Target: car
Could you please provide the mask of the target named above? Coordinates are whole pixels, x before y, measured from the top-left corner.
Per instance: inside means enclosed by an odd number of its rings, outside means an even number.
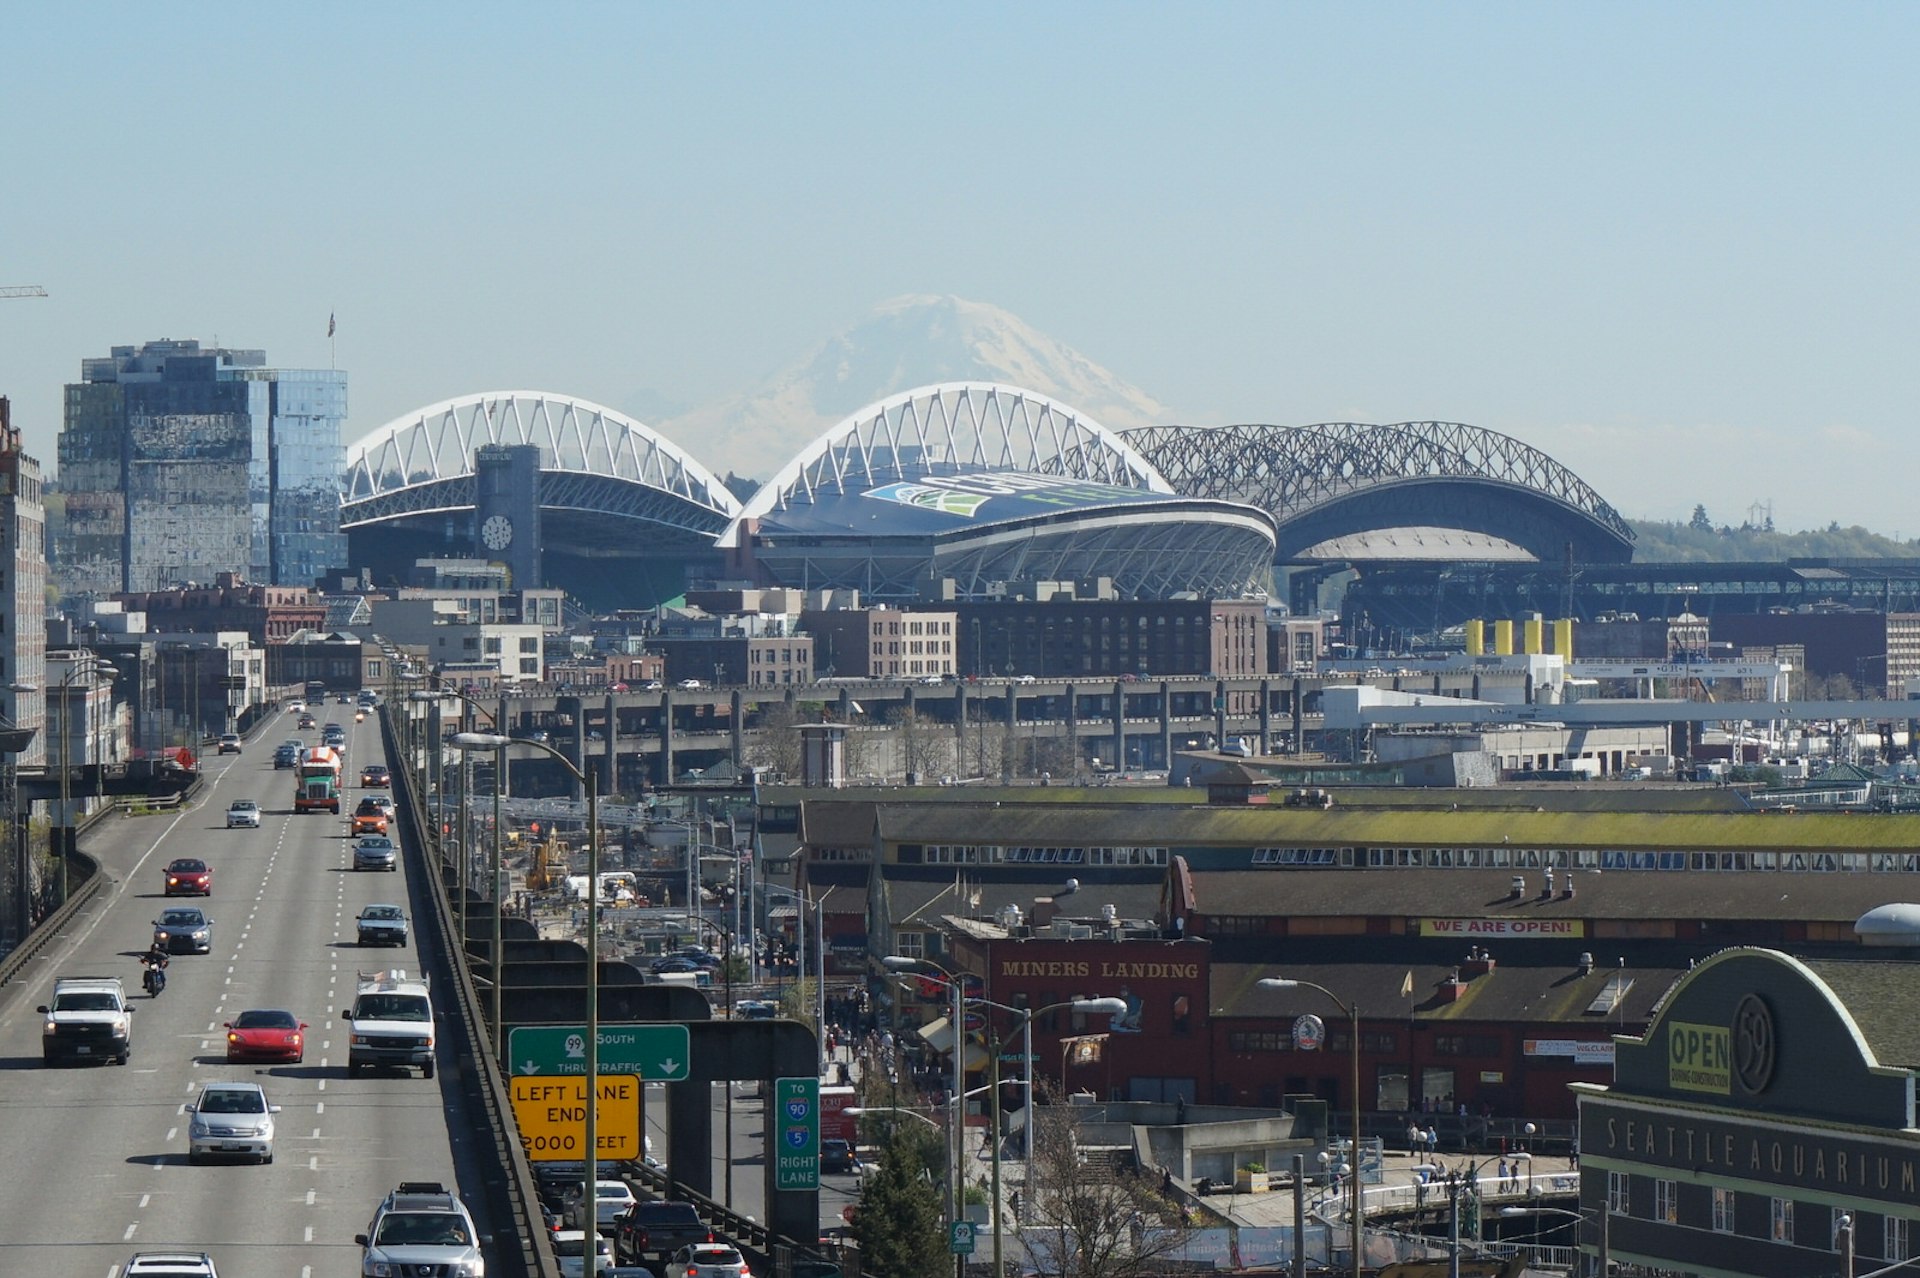
[[[300,699],[291,700],[287,706],[289,713],[299,714],[303,715],[307,713],[308,707],[305,701]]]
[[[702,1243],[684,1246],[674,1253],[664,1269],[665,1278],[752,1278],[742,1254],[733,1246],[722,1243]]]
[[[218,753],[223,755],[228,754],[238,754],[242,752],[243,746],[241,737],[236,733],[225,733],[220,737],[218,745]]]
[[[676,687],[687,690],[698,690],[704,688],[705,685],[698,679],[689,678],[678,681]]]
[[[202,910],[192,907],[177,907],[165,910],[154,922],[153,944],[167,953],[210,953],[213,922]]]
[[[642,690],[653,692],[662,691],[664,686],[660,680],[647,680],[642,686]]]
[[[322,744],[337,750],[344,750],[346,743],[346,737],[343,729],[334,726],[329,730],[322,730]]]
[[[408,920],[401,906],[392,904],[370,904],[363,907],[356,920],[357,938],[361,946],[389,944],[404,947],[408,941]]]
[[[853,1174],[861,1168],[851,1142],[837,1138],[827,1138],[820,1141],[819,1150],[819,1169],[822,1173]]]
[[[385,834],[370,834],[359,836],[354,846],[352,866],[354,870],[377,870],[396,871],[398,867],[397,849],[392,839]]]
[[[213,1259],[206,1252],[164,1251],[135,1253],[121,1269],[122,1278],[219,1278]]]
[[[336,700],[336,704],[343,705],[349,705],[353,704],[352,699],[347,693],[343,692],[337,695]]]
[[[630,1186],[623,1180],[603,1179],[596,1182],[595,1229],[601,1232],[611,1232],[619,1219],[629,1211],[638,1201]],[[585,1214],[582,1209],[580,1186],[573,1186],[564,1213],[568,1226],[577,1229],[585,1229]]]
[[[396,808],[394,800],[390,794],[383,794],[374,797],[380,805],[382,810],[387,816],[391,825],[395,818]]]
[[[740,999],[734,1004],[733,1015],[735,1019],[774,1019],[779,1015],[777,1005],[769,1001],[753,999]]]
[[[941,675],[935,674],[925,676],[919,679],[918,683],[925,686],[941,686],[945,681]]]
[[[235,800],[229,805],[226,815],[226,827],[230,829],[242,827],[260,828],[261,824],[261,811],[256,800],[243,798]]]
[[[262,1164],[272,1163],[275,1126],[273,1116],[281,1107],[270,1103],[263,1088],[258,1083],[229,1081],[205,1083],[196,1101],[188,1106],[188,1161],[195,1164],[211,1156],[250,1157]]]
[[[301,1064],[304,1057],[304,1030],[308,1027],[291,1012],[278,1009],[249,1009],[241,1012],[233,1021],[227,1022],[227,1059],[234,1062],[249,1061],[272,1061]]]
[[[298,725],[301,729],[311,729],[315,727],[317,722],[314,716],[309,713],[302,713],[299,718]]]
[[[303,747],[298,743],[279,745],[275,750],[273,757],[274,766],[276,770],[282,770],[294,768],[298,764]]]
[[[649,1256],[667,1256],[684,1246],[717,1242],[710,1227],[702,1220],[693,1204],[683,1201],[650,1200],[638,1202],[616,1221],[613,1234],[616,1256],[621,1264],[644,1264]]]
[[[43,1019],[43,1062],[50,1065],[65,1061],[112,1061],[124,1066],[130,1060],[132,1007],[128,1006],[122,981],[114,977],[68,977],[55,980],[52,1003],[39,1005],[37,1010]]]
[[[1036,681],[1036,677],[1031,674],[1021,674],[1014,679],[1014,682],[1019,685],[1033,685]]]
[[[649,970],[656,975],[679,973],[693,973],[705,970],[697,962],[678,955],[669,955],[652,961],[649,965]]]
[[[169,861],[164,870],[164,896],[186,895],[210,896],[213,873],[211,867],[202,859],[182,857]]]
[[[587,1234],[581,1229],[563,1229],[551,1233],[552,1248],[558,1261],[559,1272],[564,1278],[584,1278],[588,1271],[586,1267]],[[595,1262],[591,1272],[602,1275],[612,1262],[611,1244],[607,1238],[597,1233],[594,1236]]]
[[[390,784],[390,771],[384,764],[372,764],[363,768],[361,774],[361,786],[372,788],[387,788]]]
[[[492,1243],[491,1237],[478,1235],[471,1216],[459,1198],[437,1182],[403,1182],[383,1199],[366,1231],[354,1239],[363,1248],[362,1271],[363,1276],[438,1275],[478,1278],[486,1269],[481,1247]]]
[[[369,834],[387,834],[389,826],[389,819],[385,810],[378,800],[372,797],[362,798],[351,817],[351,831],[352,835]]]

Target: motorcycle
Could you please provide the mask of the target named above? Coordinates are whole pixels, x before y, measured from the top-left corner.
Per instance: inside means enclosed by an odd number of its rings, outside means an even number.
[[[143,972],[143,987],[150,998],[156,998],[165,989],[166,981],[165,966],[142,959]]]

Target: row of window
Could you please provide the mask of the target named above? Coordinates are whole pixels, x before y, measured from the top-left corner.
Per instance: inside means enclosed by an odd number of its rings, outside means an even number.
[[[806,649],[795,650],[791,648],[774,649],[769,647],[750,647],[748,651],[749,664],[793,664],[797,661],[811,662],[811,652]]]
[[[1258,847],[1250,852],[1250,865],[1286,868],[1354,867],[1381,868],[1559,869],[1732,872],[1775,871],[1794,873],[1920,873],[1920,852],[1909,850],[1860,852],[1817,850],[1660,851],[1648,850],[1542,849],[1500,846],[1456,848],[1434,847]]]
[[[1046,848],[969,845],[924,845],[921,860],[928,864],[1077,864],[1123,866],[1165,866],[1168,862],[1168,848],[1139,846]],[[908,860],[907,847],[902,847],[902,861]]]
[[[1668,1179],[1653,1179],[1651,1220],[1668,1224],[1710,1228],[1714,1233],[1739,1234],[1736,1191],[1712,1187],[1709,1219],[1705,1222],[1681,1220],[1678,1182]],[[1807,1247],[1824,1245],[1837,1252],[1842,1248],[1836,1214],[1827,1209],[1817,1209],[1829,1237],[1823,1239],[1802,1229],[1796,1234],[1795,1200],[1770,1196],[1766,1236],[1770,1241]],[[1854,1241],[1856,1254],[1863,1257],[1877,1256],[1888,1263],[1912,1260],[1912,1220],[1883,1215],[1878,1229],[1859,1228]],[[1608,1172],[1606,1206],[1612,1215],[1632,1216],[1631,1176],[1623,1172]],[[1863,1226],[1872,1218],[1858,1218]]]

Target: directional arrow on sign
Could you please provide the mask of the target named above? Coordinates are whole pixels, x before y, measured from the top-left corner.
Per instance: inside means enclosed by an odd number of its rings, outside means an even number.
[[[603,1024],[599,1027],[598,1066],[599,1074],[636,1075],[648,1082],[675,1082],[687,1079],[690,1050],[689,1032],[685,1024]],[[509,1038],[509,1057],[518,1075],[584,1075],[586,1071],[586,1030],[584,1026],[525,1026],[512,1029]]]

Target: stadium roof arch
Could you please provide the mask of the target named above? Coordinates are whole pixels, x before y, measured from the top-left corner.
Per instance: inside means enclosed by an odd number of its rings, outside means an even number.
[[[952,579],[961,597],[982,597],[998,582],[1108,578],[1123,597],[1166,597],[1185,593],[1224,598],[1265,591],[1273,548],[1273,521],[1257,507],[1183,495],[1119,436],[1081,412],[1030,390],[988,382],[953,382],[906,391],[855,412],[813,441],[752,497],[719,540],[720,546],[751,562],[762,577],[788,586],[856,588],[874,597],[911,597],[931,579]]]
[[[1251,503],[1271,513],[1277,523],[1277,558],[1282,562],[1330,560],[1493,559],[1558,561],[1570,550],[1579,562],[1629,562],[1635,535],[1621,514],[1579,477],[1539,449],[1497,432],[1460,423],[1404,422],[1392,424],[1331,423],[1303,426],[1154,427],[1124,432],[1122,437],[1183,493]]]
[[[540,496],[546,538],[584,550],[622,550],[644,536],[647,546],[707,547],[739,512],[739,501],[706,467],[647,426],[599,404],[569,396],[535,391],[492,391],[445,400],[389,422],[349,448],[342,497],[341,525],[346,530],[471,514],[475,501],[473,456],[483,445],[532,445],[540,448]]]

